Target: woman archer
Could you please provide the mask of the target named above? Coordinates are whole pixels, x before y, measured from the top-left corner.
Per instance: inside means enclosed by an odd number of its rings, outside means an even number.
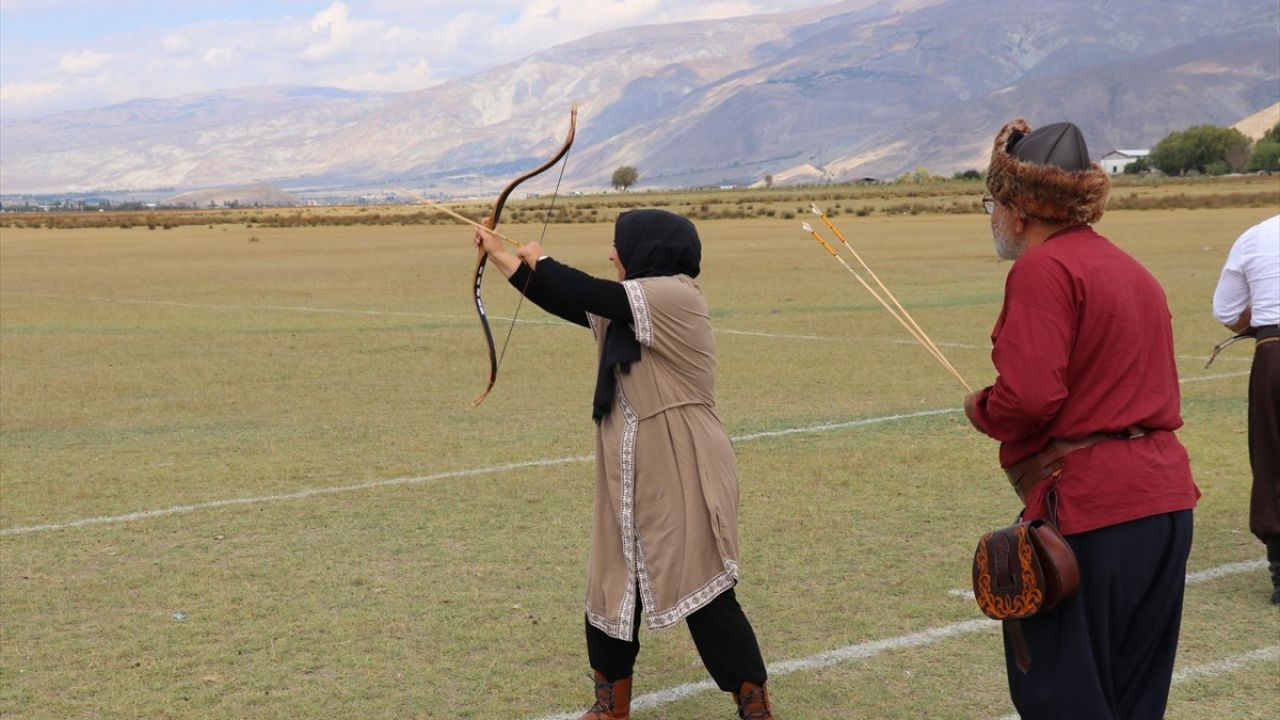
[[[695,280],[700,270],[701,244],[691,221],[666,211],[650,209],[625,212],[617,219],[611,259],[619,280],[598,279],[546,256],[536,241],[509,253],[498,236],[479,229],[474,240],[512,284],[540,307],[570,322],[592,330],[600,350],[592,413],[596,426],[594,519],[587,582],[585,621],[588,656],[595,678],[595,703],[579,720],[628,720],[633,669],[639,649],[638,632],[642,614],[650,629],[666,628],[685,619],[702,661],[720,689],[733,694],[740,718],[772,720],[766,670],[754,632],[733,592],[738,579],[738,483],[732,445],[714,409],[715,349],[706,300]]]

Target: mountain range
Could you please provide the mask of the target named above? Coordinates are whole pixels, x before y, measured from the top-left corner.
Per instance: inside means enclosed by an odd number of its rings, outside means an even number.
[[[70,112],[0,124],[0,190],[6,194],[204,188],[267,182],[301,194],[400,186],[440,196],[489,193],[553,153],[565,137],[572,102],[579,104],[577,138],[565,169],[563,189],[606,189],[617,166],[635,166],[642,186],[672,187],[811,182],[893,177],[920,167],[943,173],[984,166],[994,133],[1006,120],[1024,116],[1033,126],[1066,119],[1081,125],[1095,158],[1114,148],[1148,148],[1169,132],[1200,124],[1230,125],[1280,100],[1280,6],[1273,0],[848,0],[817,8],[720,20],[627,28],[570,42],[473,76],[406,93],[367,93],[307,87],[260,87],[165,99],[141,99],[99,109]],[[528,184],[534,190],[551,188],[556,172]]]

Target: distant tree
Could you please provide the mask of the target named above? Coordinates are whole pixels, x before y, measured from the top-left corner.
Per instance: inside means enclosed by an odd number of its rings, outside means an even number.
[[[771,174],[767,174],[764,178],[766,188],[772,188],[774,181],[774,176]]]
[[[983,177],[983,173],[976,169],[968,169],[963,171],[958,171],[953,175],[954,179],[962,179],[966,180],[975,179],[980,179]]]
[[[635,167],[628,165],[624,165],[616,169],[613,173],[611,183],[615,190],[625,191],[636,183],[639,177],[639,173]]]
[[[1254,146],[1249,162],[1246,169],[1252,172],[1263,171],[1280,172],[1280,123],[1278,123],[1263,135]]]
[[[1140,157],[1125,166],[1123,170],[1124,174],[1130,174],[1135,175],[1145,173],[1151,171],[1151,166],[1146,157]]]
[[[1212,125],[1201,125],[1179,132],[1171,133],[1157,143],[1148,156],[1148,163],[1169,175],[1184,175],[1192,171],[1207,173],[1243,170],[1248,160],[1249,139],[1234,128],[1223,128]]]
[[[935,175],[924,166],[919,166],[914,171],[904,174],[895,180],[899,183],[907,183],[920,184],[932,182],[945,179],[944,176]]]

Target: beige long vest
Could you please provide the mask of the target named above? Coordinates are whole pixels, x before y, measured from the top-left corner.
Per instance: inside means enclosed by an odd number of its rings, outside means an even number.
[[[738,575],[737,509],[739,500],[735,460],[730,440],[714,410],[715,348],[706,301],[694,279],[682,275],[624,281],[634,319],[632,327],[642,355],[619,380],[613,407],[598,426],[593,530],[585,608],[590,623],[614,638],[631,639],[638,591],[648,626],[653,630],[673,625],[735,585]],[[602,350],[609,319],[589,315],[590,325]]]

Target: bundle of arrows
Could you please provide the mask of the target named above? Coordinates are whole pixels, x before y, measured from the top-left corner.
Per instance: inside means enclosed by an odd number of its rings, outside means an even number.
[[[858,271],[848,264],[831,243],[807,222],[802,224],[803,229],[825,248],[829,254],[841,264],[907,331],[933,357],[968,391],[972,393],[972,389],[941,351],[866,263],[826,214],[815,204],[811,203],[811,212],[819,216],[834,235],[848,250],[867,275],[871,278],[878,288],[873,288]]]

